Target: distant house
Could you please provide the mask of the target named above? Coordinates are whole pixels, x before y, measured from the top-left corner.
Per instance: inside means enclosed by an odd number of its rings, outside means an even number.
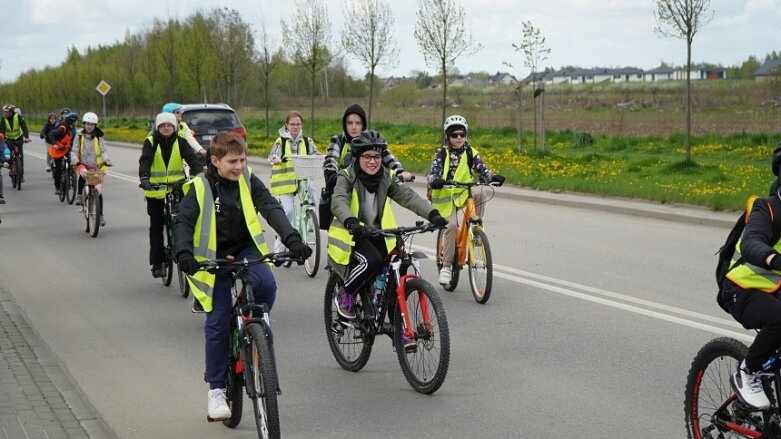
[[[507,85],[513,85],[517,82],[516,78],[512,75],[506,72],[497,72],[496,74],[489,77],[488,82],[492,84]]]
[[[653,69],[649,70],[644,73],[644,80],[653,82],[658,81],[673,80],[675,70],[672,68],[662,63],[660,66]]]
[[[781,60],[769,60],[757,69],[754,74],[755,81],[764,81],[772,79],[778,79],[781,75]]]
[[[705,80],[726,79],[726,69],[722,68],[714,67],[692,66],[691,80]],[[674,70],[674,80],[686,80],[686,71],[685,67],[681,67]]]
[[[485,85],[489,83],[489,81],[485,79],[472,78],[472,77],[467,76],[465,77],[459,77],[453,78],[448,81],[448,85],[451,87],[457,87],[462,86],[464,87]]]
[[[613,69],[613,82],[636,82],[644,80],[644,71],[641,69],[633,67],[623,67],[625,68]]]

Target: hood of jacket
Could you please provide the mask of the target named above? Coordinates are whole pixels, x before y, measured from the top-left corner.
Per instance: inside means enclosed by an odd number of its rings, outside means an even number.
[[[343,133],[345,137],[348,142],[352,140],[352,139],[347,132],[346,121],[347,117],[351,114],[357,114],[361,118],[364,131],[367,126],[367,119],[366,114],[364,110],[361,106],[357,104],[353,104],[345,110],[342,120]]]

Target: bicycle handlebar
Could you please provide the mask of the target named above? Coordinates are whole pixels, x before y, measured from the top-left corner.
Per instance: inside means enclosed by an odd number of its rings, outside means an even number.
[[[236,271],[242,268],[263,263],[270,262],[276,266],[280,266],[287,262],[295,262],[299,264],[303,264],[304,260],[296,257],[290,252],[281,252],[277,253],[269,253],[259,258],[253,259],[249,259],[245,258],[240,260],[230,259],[217,259],[198,263],[199,271],[207,271],[213,274],[218,270],[226,268]]]
[[[417,221],[415,226],[408,226],[389,229],[380,229],[366,228],[367,234],[370,237],[393,237],[397,236],[401,237],[418,233],[425,233],[444,228],[435,226],[431,223],[425,223],[422,221]]]
[[[467,183],[450,180],[446,180],[444,183],[445,186],[461,187],[465,188],[469,188],[477,186],[487,186],[498,187],[497,182],[480,182],[482,181],[465,182]]]

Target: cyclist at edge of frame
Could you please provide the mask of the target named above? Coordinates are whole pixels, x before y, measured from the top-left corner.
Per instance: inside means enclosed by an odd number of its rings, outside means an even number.
[[[299,111],[291,111],[286,117],[285,123],[279,130],[279,136],[275,141],[269,155],[269,161],[272,166],[272,172],[270,182],[270,191],[279,201],[288,219],[292,224],[294,211],[295,195],[297,188],[297,177],[295,173],[293,161],[287,159],[293,155],[305,156],[318,155],[320,154],[313,139],[303,135],[303,117]],[[274,246],[274,252],[284,251],[284,245],[278,236]],[[309,185],[309,194],[312,201],[316,200],[314,186]]]
[[[23,144],[30,142],[28,127],[25,120],[17,109],[15,105],[8,103],[3,106],[3,112],[2,123],[0,123],[0,140],[5,140],[8,146],[12,151],[14,146],[18,146],[21,160],[21,169],[24,170],[24,163]],[[21,181],[24,181],[23,176]]]
[[[217,421],[231,418],[231,412],[226,400],[226,385],[230,338],[230,315],[232,307],[231,279],[228,269],[215,274],[197,270],[201,262],[233,256],[235,260],[259,258],[268,253],[257,211],[283,239],[293,255],[303,260],[311,257],[311,250],[292,227],[279,203],[246,164],[247,145],[243,138],[234,133],[220,132],[211,140],[209,161],[206,172],[190,180],[183,188],[185,192],[174,227],[175,254],[179,267],[185,272],[193,295],[206,313],[205,328],[205,378],[209,385],[207,408],[209,417]],[[277,285],[268,263],[249,266],[249,278],[256,303],[267,303],[270,311],[274,303]]]
[[[178,123],[173,113],[160,113],[156,116],[154,130],[144,141],[139,162],[139,174],[140,186],[144,193],[147,206],[147,213],[150,219],[149,236],[150,248],[149,261],[153,278],[163,278],[165,274],[163,266],[165,259],[164,222],[165,198],[170,188],[155,189],[153,185],[183,183],[187,180],[184,168],[185,162],[190,166],[191,175],[198,174],[202,168],[199,158],[184,138],[177,134]]]
[[[382,165],[383,152],[387,149],[387,141],[376,131],[364,131],[351,141],[355,159],[352,167],[339,171],[331,203],[334,219],[328,231],[328,250],[329,264],[344,283],[343,289],[334,298],[340,317],[350,320],[355,319],[355,297],[360,288],[377,273],[385,256],[396,247],[396,238],[373,237],[368,230],[396,228],[397,224],[390,204],[391,200],[420,216],[428,219],[434,226],[444,227],[448,221],[421,196],[392,176],[392,172]]]
[[[452,279],[452,262],[454,258],[456,233],[458,225],[457,210],[462,208],[466,205],[467,195],[464,188],[444,188],[445,181],[449,180],[463,183],[475,182],[475,173],[484,182],[496,183],[500,187],[506,179],[502,176],[491,172],[480,157],[478,151],[470,145],[467,139],[468,129],[468,124],[465,118],[459,115],[451,115],[445,119],[443,126],[444,134],[444,143],[435,153],[427,178],[428,184],[431,189],[431,198],[432,206],[438,209],[444,217],[448,219],[448,224],[443,234],[444,247],[443,266],[439,274],[439,284],[449,284]],[[476,214],[482,218],[484,208],[482,188],[473,190]]]

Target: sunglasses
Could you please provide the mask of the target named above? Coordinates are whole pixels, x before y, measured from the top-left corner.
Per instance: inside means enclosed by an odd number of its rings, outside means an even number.
[[[454,132],[449,135],[449,136],[451,139],[460,138],[464,138],[466,137],[466,133],[462,132]]]

